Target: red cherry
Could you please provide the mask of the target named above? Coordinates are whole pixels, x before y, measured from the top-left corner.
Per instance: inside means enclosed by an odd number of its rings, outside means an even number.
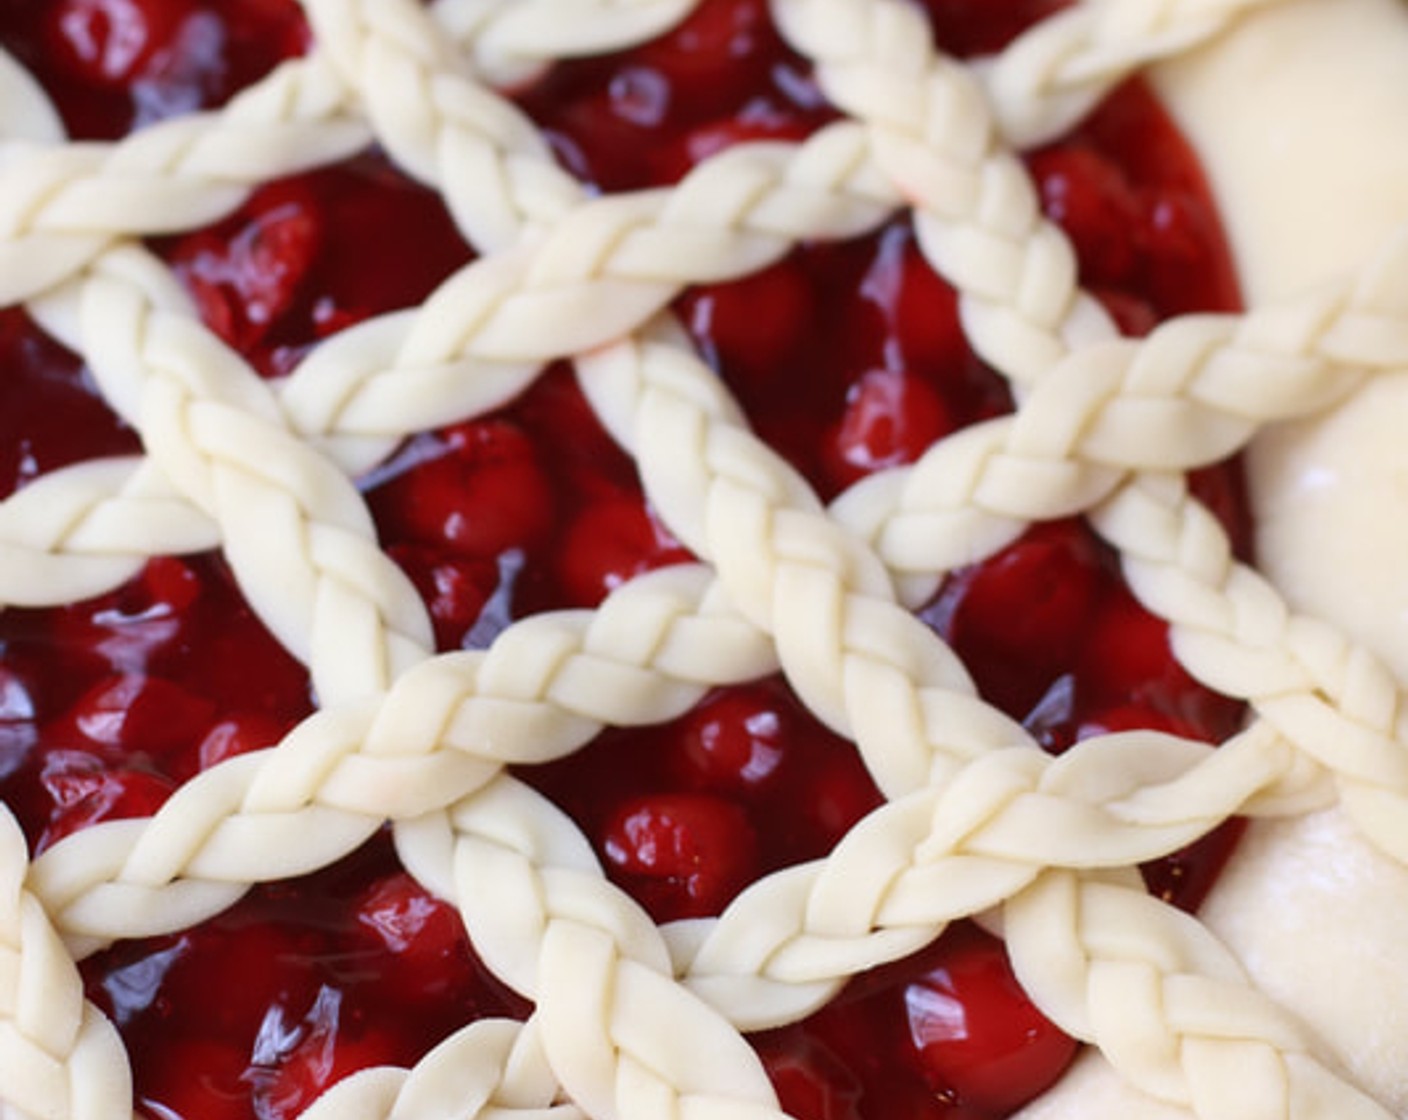
[[[1104,288],[1094,290],[1094,294],[1114,320],[1119,332],[1126,337],[1139,338],[1147,336],[1157,326],[1159,319],[1158,313],[1149,303],[1137,296],[1118,289]]]
[[[945,635],[969,666],[985,695],[1019,717],[1045,692],[1052,675],[1072,662],[1091,624],[1102,587],[1107,579],[1100,553],[1084,524],[1076,519],[1035,525],[1014,543],[976,567],[955,574],[942,589],[934,605],[922,613]]]
[[[198,573],[187,562],[175,557],[157,557],[148,561],[139,575],[135,585],[129,585],[123,593],[121,601],[125,613],[132,614],[156,611],[178,613],[192,606],[201,593],[202,581]]]
[[[892,369],[873,369],[863,374],[848,392],[845,409],[839,425],[829,439],[827,459],[829,471],[837,487],[844,487],[873,472],[916,461],[935,441],[957,427],[938,392],[930,384],[906,372]]]
[[[635,576],[660,567],[691,561],[692,556],[662,525],[639,497],[624,495],[592,503],[578,513],[563,532],[555,557],[555,569],[559,586],[571,604],[585,607],[597,605],[606,594]]]
[[[1196,842],[1160,860],[1145,864],[1141,868],[1149,893],[1188,912],[1194,912],[1200,907],[1245,830],[1246,818],[1231,818]]]
[[[532,441],[518,426],[504,419],[467,421],[443,432],[427,457],[368,494],[369,501],[387,540],[437,546],[459,556],[491,561],[510,548],[530,551],[542,542],[553,521],[553,492]]]
[[[152,816],[176,788],[171,780],[149,771],[121,767],[109,768],[93,755],[77,750],[54,750],[46,755],[40,780],[55,806],[37,846],[38,850],[46,849],[66,836],[101,821]]]
[[[1118,165],[1090,147],[1061,146],[1038,152],[1031,157],[1031,169],[1038,182],[1045,214],[1069,234],[1079,256],[1082,279],[1089,285],[1117,285],[1129,278],[1135,259],[1135,249],[1130,233],[1139,226],[1141,211],[1134,189]]]
[[[262,1120],[293,1120],[329,1088],[346,1077],[363,1069],[399,1064],[406,1058],[389,1031],[365,1029],[358,1033],[349,1032],[340,1022],[339,999],[334,997],[319,1002],[326,1005],[327,1011],[309,1016],[313,1021],[302,1039],[264,1082],[256,1085],[253,1102],[255,1114]]]
[[[318,199],[305,180],[295,179],[268,186],[255,193],[239,212],[213,229],[194,233],[177,241],[168,255],[173,267],[192,292],[206,324],[232,346],[248,356],[298,300],[312,270],[324,236]]]
[[[1115,703],[1136,699],[1152,703],[1167,711],[1176,710],[1176,706],[1161,702],[1175,699],[1198,688],[1175,659],[1168,639],[1168,624],[1146,610],[1124,586],[1112,588],[1095,615],[1081,651],[1079,672],[1091,685],[1092,699]]]
[[[206,770],[231,757],[277,745],[288,729],[286,724],[258,712],[234,715],[215,723],[201,740],[196,751],[196,770]],[[190,775],[183,772],[175,776],[184,778]]]
[[[945,52],[964,57],[994,53],[1004,47],[1020,32],[1066,4],[1067,0],[919,0],[928,13],[934,26],[935,41]]]
[[[77,461],[107,454],[130,454],[141,448],[134,435],[101,399],[83,362],[74,354],[45,334],[19,306],[0,311],[0,367],[6,371],[0,379],[0,497],[5,497],[42,473]]]
[[[187,0],[59,0],[47,14],[51,58],[70,76],[103,88],[122,88],[147,70],[157,54],[171,46],[180,25],[191,9]]]
[[[135,1056],[139,1110],[154,1117],[179,1120],[250,1120],[249,1087],[245,1079],[248,1062],[247,1051],[227,1041],[203,1037],[179,1037],[164,1041],[158,1052]]]
[[[610,815],[602,831],[602,848],[608,865],[657,921],[717,914],[729,900],[755,876],[757,860],[755,832],[742,810],[732,803],[705,794],[655,794],[627,800]]]
[[[851,1120],[862,1115],[861,1104],[864,1097],[864,1088],[845,1063],[799,1025],[756,1036],[751,1040],[761,1059],[778,1095],[783,1111],[797,1120]]]
[[[835,739],[832,749],[817,753],[811,761],[801,782],[798,798],[806,831],[814,835],[817,855],[829,852],[853,826],[881,803],[882,799],[853,746]],[[831,741],[830,732],[821,732]]]
[[[894,299],[895,330],[906,361],[913,367],[938,374],[950,374],[964,368],[971,358],[971,353],[959,319],[957,295],[952,287],[933,269],[913,240],[908,240],[901,258]]]
[[[95,654],[117,670],[141,673],[159,653],[179,644],[191,621],[191,611],[203,592],[203,579],[187,562],[174,558],[158,558],[149,562],[137,577],[107,595],[59,609],[54,616],[54,636],[56,643]]]
[[[387,551],[412,580],[430,612],[438,649],[442,651],[461,648],[499,584],[498,566],[487,560],[463,558],[438,549],[409,545],[394,545]]]
[[[748,792],[772,785],[793,732],[787,715],[770,690],[759,686],[745,686],[724,691],[706,700],[689,714],[680,729],[678,742],[686,778],[702,788],[734,793]]]
[[[691,289],[680,303],[687,322],[706,356],[734,382],[750,387],[777,382],[787,371],[789,362],[815,330],[816,300],[812,285],[797,259],[790,257],[766,269],[732,282]]]
[[[355,935],[352,942],[364,952],[370,949],[377,953],[377,967],[384,980],[380,992],[396,1001],[414,1004],[439,999],[470,984],[474,974],[467,937],[462,920],[453,906],[429,893],[407,873],[399,872],[374,882],[360,894],[354,904]]]
[[[91,687],[58,725],[46,731],[46,737],[56,742],[70,729],[89,743],[113,752],[130,753],[141,752],[154,756],[196,747],[215,718],[215,705],[162,678],[138,674],[109,676]]]
[[[206,923],[186,933],[187,948],[165,974],[161,1003],[188,1030],[198,1020],[201,1030],[222,1038],[240,1041],[248,1053],[266,1020],[298,1021],[314,1006],[321,986],[315,957],[331,953],[332,941],[320,932],[311,937],[301,934],[296,927],[275,921],[250,919],[247,910],[239,922]]]
[[[922,1069],[937,1093],[952,1092],[966,1103],[1005,1116],[1053,1085],[1073,1058],[1078,1045],[1041,1014],[1018,985],[1002,943],[972,926],[956,926],[945,938],[945,951],[934,968],[905,987],[904,998],[911,1039]]]
[[[667,34],[639,48],[634,55],[641,64],[657,69],[669,84],[675,102],[682,112],[696,118],[724,107],[739,89],[747,89],[764,79],[769,62],[779,51],[778,41],[763,0],[704,0],[685,21]]]
[[[815,126],[812,121],[796,113],[779,108],[745,117],[739,116],[722,118],[703,124],[684,134],[672,143],[654,149],[651,154],[652,182],[663,185],[677,182],[694,167],[730,147],[751,142],[774,141],[799,142],[807,137]]]

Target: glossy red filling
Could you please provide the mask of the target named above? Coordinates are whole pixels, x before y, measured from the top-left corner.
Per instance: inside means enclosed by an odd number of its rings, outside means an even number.
[[[113,1016],[132,1050],[140,1107],[159,1118],[290,1118],[348,1071],[379,1063],[410,1064],[447,1033],[477,1017],[528,1011],[477,964],[454,912],[412,883],[381,838],[347,860],[303,881],[262,886],[225,915],[175,936],[120,945],[83,964],[91,995]],[[128,585],[86,604],[0,613],[0,791],[38,849],[96,821],[152,813],[182,780],[232,754],[268,745],[310,710],[306,675],[250,615],[219,558],[155,559]],[[955,294],[925,264],[902,217],[851,243],[804,245],[752,278],[684,292],[674,309],[762,435],[828,498],[870,473],[913,461],[937,438],[1012,407],[1006,384],[970,350],[958,326]],[[634,467],[597,424],[565,365],[555,366],[504,410],[414,437],[361,482],[385,546],[426,598],[440,648],[482,647],[515,618],[555,607],[590,606],[637,573],[691,558],[646,505]],[[817,724],[779,678],[711,692],[692,712],[662,727],[608,731],[568,760],[519,772],[577,819],[611,877],[660,921],[718,913],[743,886],[772,870],[824,855],[880,798],[852,746]],[[917,956],[859,978],[818,1015],[754,1039],[786,1107],[802,1120],[979,1120],[1006,1115],[1056,1080],[1075,1050],[1017,988],[999,941],[962,922]],[[1052,752],[1101,731],[1147,726],[1216,741],[1235,729],[1240,708],[1194,683],[1171,656],[1166,627],[1132,600],[1109,550],[1078,519],[1037,526],[988,562],[950,575],[919,615],[957,649],[986,697],[1020,720]],[[285,376],[319,340],[372,314],[413,305],[471,256],[436,197],[371,156],[264,187],[218,226],[153,242],[191,292],[207,324],[268,377]],[[667,183],[730,142],[801,138],[832,117],[803,62],[782,45],[760,0],[708,0],[676,31],[629,53],[559,65],[515,95],[546,130],[566,166],[606,190]],[[1143,87],[1129,84],[1073,135],[1029,157],[1047,211],[1076,241],[1084,280],[1131,334],[1182,311],[1236,307],[1231,267],[1196,163]],[[308,43],[301,17],[285,0],[61,0],[51,5],[0,4],[0,38],[46,83],[74,134],[106,137],[198,105],[214,105]],[[83,366],[13,309],[0,316],[0,494],[68,462],[138,450],[138,440],[100,401]],[[925,0],[939,45],[962,55],[991,50],[1057,5],[1047,0]],[[1232,823],[1189,850],[1145,869],[1152,890],[1186,908],[1200,902],[1238,831]],[[1201,471],[1194,481],[1245,554],[1248,522],[1236,464]],[[378,225],[377,266],[359,267],[366,227]]]

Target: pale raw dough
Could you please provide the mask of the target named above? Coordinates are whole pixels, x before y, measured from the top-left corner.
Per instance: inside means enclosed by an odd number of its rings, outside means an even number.
[[[1296,0],[1255,14],[1227,38],[1159,73],[1161,92],[1201,155],[1229,233],[1249,304],[1261,304],[1354,269],[1408,218],[1408,7],[1396,0]],[[1241,958],[1257,985],[1300,1015],[1354,1079],[1397,1113],[1408,1117],[1408,962],[1401,948],[1408,921],[1408,871],[1367,847],[1337,810],[1312,817],[1255,824],[1201,915]],[[1373,383],[1323,419],[1267,429],[1252,446],[1248,465],[1258,523],[1258,562],[1297,609],[1333,621],[1385,658],[1402,680],[1408,673],[1408,516],[1385,511],[1408,511],[1408,377],[1408,371]],[[1192,1113],[1155,1102],[1126,1086],[1100,1056],[1089,1053],[1054,1090],[1019,1114],[1022,1120],[1186,1120]]]

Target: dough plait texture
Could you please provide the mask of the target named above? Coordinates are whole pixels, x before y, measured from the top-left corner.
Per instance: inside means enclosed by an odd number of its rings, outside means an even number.
[[[484,362],[523,363],[527,368],[516,376],[530,378],[537,362],[610,340],[608,335],[634,329],[684,283],[733,275],[765,263],[801,235],[838,236],[873,222],[891,201],[869,167],[856,163],[866,146],[857,143],[856,130],[842,125],[816,143],[805,145],[794,163],[792,151],[767,147],[710,162],[673,194],[659,192],[625,200],[588,203],[562,215],[560,221],[531,252],[505,253],[467,277],[457,278],[431,302],[431,312],[412,325],[395,352],[409,355],[404,364],[450,362],[467,356]],[[593,1114],[641,1113],[661,1093],[687,1093],[692,1100],[731,1102],[698,1106],[712,1111],[716,1106],[742,1116],[755,1107],[764,1115],[770,1107],[757,1087],[757,1070],[741,1076],[755,1104],[719,1092],[712,1083],[695,1083],[679,1061],[650,1054],[651,1061],[636,1060],[635,1053],[647,1056],[650,1016],[660,1005],[681,1007],[688,1022],[699,1022],[700,1039],[718,1028],[718,1021],[700,1005],[689,1001],[668,981],[669,961],[636,919],[605,919],[606,930],[598,929],[579,913],[585,899],[609,913],[633,914],[629,903],[600,901],[612,897],[595,867],[576,869],[577,877],[559,893],[566,900],[544,920],[542,937],[530,953],[529,969],[562,979],[541,989],[535,977],[524,984],[541,1000],[540,1012],[547,1023],[547,1062]],[[173,478],[184,473],[178,463],[194,468],[177,484],[190,501],[211,516],[228,549],[232,544],[229,527],[241,514],[220,515],[221,491],[241,494],[230,505],[239,512],[253,464],[230,464],[218,458],[219,449],[198,443],[199,423],[188,418],[198,407],[229,407],[268,426],[263,446],[280,448],[270,461],[295,465],[282,479],[295,507],[328,519],[341,532],[336,545],[358,549],[358,514],[345,502],[350,523],[336,522],[341,483],[330,463],[313,452],[283,448],[288,427],[279,402],[263,399],[245,387],[254,384],[224,355],[218,355],[197,329],[180,326],[181,311],[161,307],[125,274],[146,268],[123,264],[133,258],[118,251],[100,258],[69,286],[47,298],[49,320],[62,335],[65,322],[87,332],[83,305],[90,299],[115,297],[136,310],[139,322],[171,323],[155,328],[156,340],[123,352],[105,386],[119,409],[127,402],[158,467]],[[907,616],[895,608],[884,565],[858,542],[827,522],[796,484],[780,479],[776,488],[798,508],[778,518],[781,552],[771,540],[759,539],[760,548],[747,554],[740,549],[714,557],[732,603],[760,628],[776,633],[781,657],[802,692],[837,724],[846,726],[845,685],[825,674],[836,665],[809,665],[798,649],[806,643],[791,634],[796,611],[785,608],[787,586],[780,595],[769,583],[789,584],[792,595],[810,594],[824,581],[832,598],[857,598],[854,626],[862,638],[877,645],[894,639],[899,655],[898,678],[922,678],[928,673],[945,684],[943,703],[952,708],[971,690],[965,675],[935,638],[914,639],[915,649],[907,652],[902,634]],[[193,782],[181,805],[206,805],[195,813],[168,813],[160,828],[97,829],[83,847],[94,851],[119,831],[132,836],[138,848],[147,837],[162,834],[162,842],[149,841],[142,851],[155,864],[168,863],[164,873],[146,869],[138,877],[177,876],[199,861],[179,854],[173,858],[166,837],[183,831],[192,833],[235,817],[231,810],[207,807],[235,797],[225,785],[240,767],[212,770],[210,780]],[[314,780],[301,786],[284,775],[261,783],[256,803],[291,806],[322,788],[315,772],[335,748],[286,749],[318,738],[313,731],[302,729],[271,754],[291,772],[301,768]],[[975,730],[967,753],[985,762],[995,745],[1010,745],[1011,724],[974,701],[968,704]],[[728,502],[757,502],[725,477],[721,484],[711,484],[702,509],[682,500],[672,511],[683,535],[691,522],[709,522],[711,507],[728,508]],[[558,338],[539,350],[516,330],[517,325],[547,307],[577,312]],[[621,1021],[599,1039],[588,1039],[582,1052],[566,1036],[562,1023],[579,1024],[580,1007],[609,1006]],[[334,548],[342,567],[337,568],[339,601],[351,602],[359,596],[375,600],[376,578],[357,578],[378,565],[369,555],[364,568]],[[585,307],[599,310],[605,293],[628,297],[606,324],[588,322],[584,308],[569,306],[582,296],[566,294],[570,284],[583,279],[596,285]],[[1063,250],[1059,238],[1037,229],[1027,258],[1034,274],[1060,270]],[[726,234],[725,247],[700,267],[662,267],[660,262],[684,245],[707,239],[716,242]],[[498,908],[484,904],[479,890],[456,891],[453,885],[441,893],[456,894],[470,926],[496,919]],[[412,637],[404,658],[374,653],[368,659],[389,665],[368,686],[374,692],[417,658],[419,644]],[[193,352],[206,348],[215,375],[181,378],[182,347],[188,343]],[[601,961],[590,982],[563,976],[562,960],[575,955]],[[550,650],[555,645],[525,625],[503,648]],[[800,572],[787,562],[787,540],[795,541],[800,554],[811,559],[834,547],[833,559]],[[474,825],[472,812],[468,824],[456,824],[457,834],[503,830],[502,815],[491,813],[486,823]],[[307,613],[294,608],[290,645],[317,629]],[[524,808],[525,798],[518,798],[507,820],[528,820],[552,815],[548,807]],[[365,630],[384,643],[388,629],[385,610],[366,620]],[[1278,1027],[1266,1027],[1269,1046],[1292,1049],[1299,1044]],[[355,704],[331,708],[323,724],[350,722]],[[659,703],[648,717],[606,713],[611,721],[628,722],[633,718],[661,719],[672,707]],[[530,853],[518,878],[541,874],[546,860]],[[519,700],[517,670],[504,669],[508,700]],[[467,306],[479,332],[468,347],[462,344]],[[618,997],[599,1004],[579,1002],[593,998],[585,989],[593,985]],[[394,710],[395,686],[378,702],[381,719]],[[57,845],[48,868],[62,867],[59,852],[78,852],[80,844]],[[668,1085],[657,1080],[661,1066],[679,1070],[678,1084]],[[718,443],[725,446],[738,431],[736,420],[722,426]],[[373,127],[396,129],[395,117],[373,113]],[[241,582],[257,600],[258,576],[241,573]],[[555,696],[547,706],[550,717],[572,709]],[[896,779],[896,791],[908,784],[926,786],[926,775]],[[732,449],[741,465],[754,466],[753,450]],[[321,663],[320,643],[310,643],[307,655],[316,670]],[[830,634],[820,650],[843,650],[846,644]],[[880,737],[854,726],[863,748]],[[471,365],[455,371],[472,382],[482,370]],[[475,750],[489,738],[477,729],[468,738]],[[168,331],[181,340],[162,352],[163,331]],[[858,182],[863,189],[849,196],[835,185]],[[642,695],[655,694],[661,684],[644,681],[639,690]],[[815,225],[784,217],[788,209],[815,220]],[[344,823],[311,826],[327,834],[348,826]],[[365,813],[368,821],[401,814],[394,811]],[[71,336],[85,352],[93,346],[83,334]],[[68,874],[40,874],[40,882],[68,879]],[[453,332],[460,331],[457,350],[443,345]],[[657,471],[645,468],[647,487],[655,487]],[[355,779],[329,785],[329,789],[352,789]],[[877,769],[889,765],[883,750],[875,755]],[[413,805],[418,815],[434,807],[421,801]],[[1079,862],[1099,865],[1103,857],[1094,854]],[[472,858],[463,862],[477,868],[491,861]],[[697,678],[717,684],[717,674],[701,673]],[[437,728],[427,742],[437,748],[441,732]],[[237,879],[244,873],[222,869],[219,875]],[[842,976],[862,965],[853,962],[836,973]],[[806,688],[810,668],[818,671],[814,685]],[[393,361],[387,379],[404,373]],[[1041,309],[1026,303],[1017,310],[1023,314]],[[727,1070],[716,1071],[720,1082],[731,1081]],[[373,26],[367,40],[375,46],[378,34]],[[639,1007],[641,1019],[632,1021],[630,1009]],[[1296,1097],[1293,1092],[1287,1098],[1293,1115]],[[610,1041],[604,1050],[593,1051],[594,1044]],[[521,731],[507,741],[527,741]],[[617,931],[612,925],[630,925],[634,930]],[[728,1053],[738,1053],[734,1044],[723,1044]],[[395,63],[396,55],[388,48],[383,54]],[[91,316],[100,319],[107,313],[98,308]],[[408,680],[420,671],[413,668],[402,680]],[[408,618],[416,613],[409,604],[405,609]],[[159,399],[148,405],[148,392]],[[152,375],[169,375],[164,383]],[[472,799],[483,802],[483,790]],[[440,668],[431,662],[426,673]],[[619,685],[612,695],[628,690]],[[358,832],[354,821],[348,835]],[[407,630],[419,624],[408,620]]]

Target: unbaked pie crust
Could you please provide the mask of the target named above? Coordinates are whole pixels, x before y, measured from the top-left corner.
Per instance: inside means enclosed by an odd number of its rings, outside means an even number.
[[[859,970],[909,953],[965,914],[1002,928],[1021,981],[1051,1019],[1099,1050],[1029,1116],[1094,1115],[1369,1118],[1408,1112],[1406,1087],[1354,1059],[1370,1021],[1392,1020],[1408,1002],[1379,997],[1342,1032],[1258,956],[1254,912],[1237,904],[1238,865],[1206,913],[1236,947],[1144,893],[1132,865],[1181,847],[1235,813],[1265,817],[1240,866],[1328,835],[1332,860],[1369,860],[1366,883],[1334,882],[1311,910],[1337,956],[1342,904],[1387,882],[1397,906],[1408,896],[1408,723],[1394,653],[1318,619],[1233,558],[1219,524],[1188,495],[1181,472],[1244,447],[1265,425],[1319,415],[1408,363],[1408,240],[1376,227],[1351,261],[1318,262],[1284,285],[1250,279],[1251,313],[1181,319],[1128,341],[1077,284],[1071,246],[1043,217],[1013,148],[1062,131],[1128,71],[1182,55],[1190,71],[1225,50],[1269,50],[1276,67],[1295,67],[1327,28],[1358,28],[1404,58],[1408,19],[1398,0],[1096,0],[1046,22],[997,58],[972,69],[934,54],[921,15],[899,0],[772,0],[776,22],[844,116],[801,145],[753,144],[724,151],[673,188],[591,199],[493,87],[555,58],[648,40],[687,14],[687,0],[349,0],[308,0],[317,46],[217,112],[160,124],[115,144],[64,145],[54,112],[21,69],[0,55],[0,289],[86,359],[111,405],[141,433],[145,456],[53,471],[0,505],[0,603],[63,603],[113,587],[150,556],[222,546],[247,598],[272,632],[308,665],[323,706],[274,749],[230,759],[187,783],[153,818],[102,823],[59,842],[31,864],[13,821],[0,820],[0,1115],[97,1118],[126,1114],[131,1078],[117,1033],[84,999],[73,960],[115,940],[184,928],[228,906],[252,883],[325,867],[392,820],[401,859],[428,888],[456,903],[485,962],[536,1006],[529,1023],[483,1022],[456,1033],[411,1070],[372,1069],[337,1083],[307,1117],[567,1116],[750,1120],[781,1114],[760,1063],[738,1032],[802,1017]],[[663,309],[683,286],[750,273],[805,239],[855,235],[910,206],[924,254],[962,294],[963,324],[976,350],[1015,384],[1019,411],[940,442],[919,463],[860,483],[829,508],[761,442]],[[592,406],[638,464],[649,498],[701,562],[627,583],[597,610],[531,617],[482,652],[432,656],[429,621],[412,587],[380,549],[351,478],[412,432],[496,407],[556,357],[572,355]],[[605,877],[576,825],[502,767],[571,753],[604,726],[658,722],[686,710],[710,687],[780,668],[815,714],[855,742],[888,799],[825,859],[762,879],[717,918],[657,927]],[[1049,758],[1018,725],[981,701],[955,655],[908,612],[946,569],[991,554],[1035,520],[1081,511],[1120,550],[1131,588],[1172,625],[1177,653],[1195,677],[1252,705],[1248,729],[1216,750],[1152,732],[1116,733]],[[376,138],[409,175],[438,188],[480,258],[420,306],[349,329],[271,387],[201,326],[173,278],[135,239],[212,222],[264,180],[345,157]],[[1176,71],[1168,80],[1228,209],[1234,243],[1252,237],[1239,212]],[[1350,172],[1328,205],[1360,213]],[[1358,948],[1343,952],[1353,970],[1377,967]]]

